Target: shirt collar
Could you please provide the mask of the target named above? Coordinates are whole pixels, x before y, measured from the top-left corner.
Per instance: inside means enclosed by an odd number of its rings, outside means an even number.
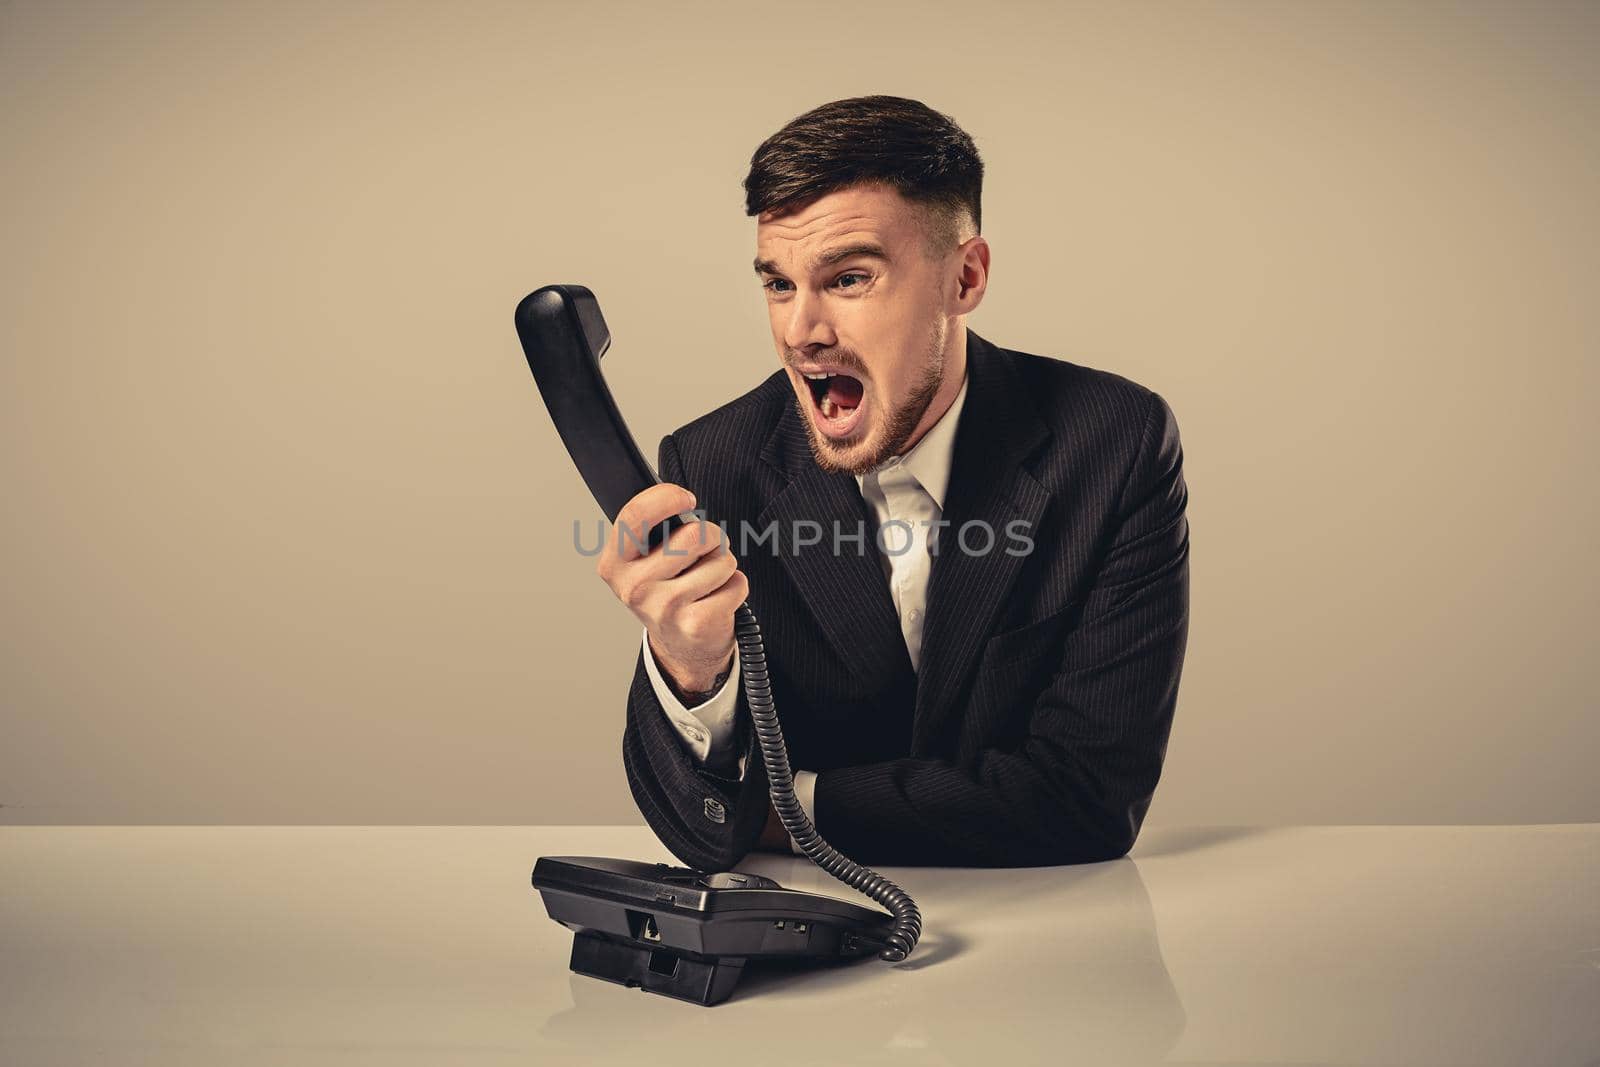
[[[964,374],[961,386],[950,406],[940,418],[907,453],[884,461],[873,470],[881,471],[902,465],[918,482],[942,511],[950,473],[957,426],[966,395],[970,375]],[[858,486],[864,487],[865,475],[856,475]]]

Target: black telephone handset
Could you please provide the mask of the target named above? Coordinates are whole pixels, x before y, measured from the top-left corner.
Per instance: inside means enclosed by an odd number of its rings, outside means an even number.
[[[770,957],[852,958],[874,950],[888,962],[906,958],[920,937],[921,919],[916,903],[893,882],[849,860],[820,837],[794,795],[792,774],[771,691],[759,626],[747,602],[736,609],[735,634],[741,657],[741,678],[768,777],[772,805],[794,842],[822,869],[890,910],[889,916],[823,895],[786,890],[769,879],[742,872],[714,872],[593,857],[540,857],[532,875],[552,918],[575,930],[572,970],[707,1004],[727,998],[746,959]],[[601,373],[599,362],[612,340],[593,293],[580,285],[549,285],[530,293],[516,306],[515,323],[529,366],[563,443],[598,504],[612,522],[631,497],[659,481],[624,422]],[[644,543],[653,550],[675,526],[698,518],[685,512],[652,529]]]
[[[522,300],[516,311],[516,326],[532,372],[561,439],[591,492],[608,519],[614,522],[623,506],[638,493],[660,481],[641,452],[620,413],[602,375],[600,361],[610,345],[611,337],[593,294],[585,286],[568,285],[543,287]],[[646,548],[653,549],[676,525],[696,519],[689,513],[670,518],[649,532]]]

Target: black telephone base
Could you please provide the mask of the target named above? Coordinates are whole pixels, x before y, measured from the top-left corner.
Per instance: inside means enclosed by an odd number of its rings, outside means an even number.
[[[709,872],[667,864],[588,856],[540,856],[531,878],[551,917],[575,932],[570,967],[573,972],[705,1005],[720,1003],[730,995],[750,960],[821,963],[860,960],[882,949],[893,926],[893,917],[831,896],[785,889],[774,880],[748,871]]]
[[[698,957],[690,954],[620,942],[589,931],[580,931],[574,935],[570,966],[573,972],[708,1006],[727,1000],[743,973],[745,959],[740,957]]]

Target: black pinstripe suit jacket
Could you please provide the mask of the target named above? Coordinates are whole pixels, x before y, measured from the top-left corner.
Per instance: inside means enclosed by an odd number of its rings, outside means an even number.
[[[954,445],[939,548],[930,573],[920,675],[911,666],[875,542],[874,518],[852,475],[818,469],[784,372],[662,439],[660,476],[690,489],[710,518],[727,522],[763,633],[776,704],[794,768],[816,770],[815,825],[826,840],[861,864],[1026,866],[1106,860],[1126,854],[1136,838],[1159,778],[1176,701],[1188,629],[1188,531],[1181,447],[1175,418],[1162,396],[1118,374],[994,346],[968,329],[968,394]],[[650,827],[681,862],[713,871],[732,868],[755,846],[765,822],[767,778],[741,691],[736,735],[749,763],[742,783],[735,768],[700,768],[691,760],[654,694],[640,653],[628,700],[622,752],[631,790]],[[797,520],[813,520],[827,532],[820,543],[803,547],[790,534]],[[969,520],[984,520],[996,534],[994,548],[983,554],[982,527],[970,527],[965,552],[955,534]],[[778,529],[775,539],[741,546],[741,521],[754,533]],[[833,543],[834,523],[848,535],[865,525],[866,544]],[[1034,545],[1029,552],[1005,531],[1018,519]]]

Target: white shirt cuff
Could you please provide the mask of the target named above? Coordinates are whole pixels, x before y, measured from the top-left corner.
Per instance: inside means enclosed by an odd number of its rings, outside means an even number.
[[[650,647],[646,629],[643,639],[643,659],[654,693],[689,754],[698,765],[722,764],[726,762],[734,741],[740,662],[738,649],[735,645],[730,674],[721,689],[706,701],[688,709],[678,699],[665,679]],[[740,779],[743,779],[743,756],[740,760]]]

